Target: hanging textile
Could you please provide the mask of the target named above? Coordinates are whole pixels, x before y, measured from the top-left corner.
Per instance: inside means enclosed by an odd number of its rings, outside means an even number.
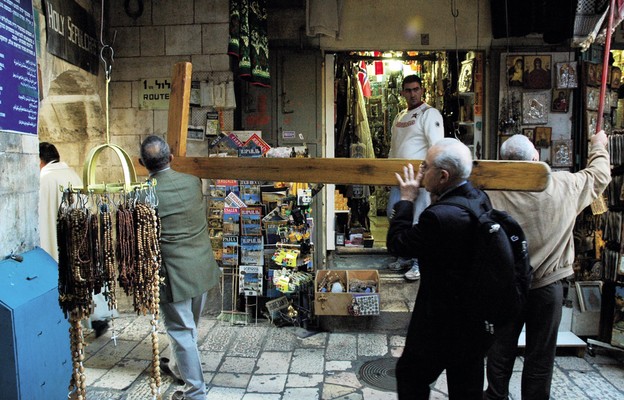
[[[363,155],[364,158],[375,158],[374,150],[366,109],[366,104],[363,93],[362,87],[359,82],[361,82],[357,78],[351,80],[355,82],[356,96],[356,104],[354,112],[355,133],[358,138],[359,143],[361,143],[366,147]]]
[[[342,14],[343,0],[306,0],[306,34],[311,37],[323,35],[334,38],[340,38],[340,29]]]
[[[230,0],[230,35],[228,49],[228,54],[238,59],[238,75],[252,84],[270,88],[269,56],[267,26],[267,0]]]

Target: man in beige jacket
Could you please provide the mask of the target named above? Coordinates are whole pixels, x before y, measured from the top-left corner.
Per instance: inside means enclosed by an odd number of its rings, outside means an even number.
[[[493,191],[488,192],[493,207],[509,212],[521,225],[528,240],[530,260],[533,268],[533,278],[524,312],[518,318],[503,329],[497,331],[496,339],[487,356],[487,372],[488,386],[483,399],[507,399],[509,383],[516,355],[518,338],[525,323],[526,325],[526,340],[525,359],[521,384],[522,398],[536,400],[549,398],[557,340],[557,333],[562,313],[563,291],[561,280],[573,274],[574,249],[573,230],[577,215],[600,196],[610,181],[610,171],[607,135],[602,131],[591,137],[591,146],[586,168],[575,173],[564,171],[553,172],[545,190],[541,192],[515,192]],[[539,156],[533,144],[524,135],[514,135],[501,145],[501,159],[512,160],[538,161]]]

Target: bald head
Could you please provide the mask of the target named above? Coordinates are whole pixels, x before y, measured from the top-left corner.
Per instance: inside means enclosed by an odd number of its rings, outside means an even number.
[[[156,172],[168,167],[172,158],[169,147],[165,140],[155,135],[151,135],[146,138],[141,145],[141,163],[151,172]]]

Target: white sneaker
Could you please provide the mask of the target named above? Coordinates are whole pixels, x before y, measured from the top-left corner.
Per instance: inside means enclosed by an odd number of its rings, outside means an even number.
[[[405,279],[409,280],[410,281],[414,281],[420,279],[420,274],[418,261],[414,260],[413,264],[411,269],[404,274]]]

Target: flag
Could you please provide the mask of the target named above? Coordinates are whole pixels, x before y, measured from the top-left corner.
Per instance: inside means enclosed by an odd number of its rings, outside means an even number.
[[[362,92],[364,97],[371,97],[371,89],[367,71],[366,61],[361,61],[358,67],[358,79],[362,88]]]

